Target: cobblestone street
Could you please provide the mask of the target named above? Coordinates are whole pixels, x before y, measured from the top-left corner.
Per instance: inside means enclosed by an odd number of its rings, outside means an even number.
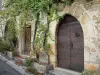
[[[16,71],[4,62],[1,60],[0,61],[0,75],[22,75],[20,73]]]

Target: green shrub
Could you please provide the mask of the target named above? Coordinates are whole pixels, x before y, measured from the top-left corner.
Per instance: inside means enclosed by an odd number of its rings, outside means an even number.
[[[100,75],[100,72],[96,71],[88,70],[84,70],[82,73],[82,75]]]
[[[9,41],[5,40],[0,40],[0,52],[10,51],[11,45]]]
[[[35,75],[45,75],[43,73],[39,73],[35,68],[29,67],[26,69],[26,71],[31,73]]]
[[[19,56],[19,54],[17,50],[15,48],[13,52],[12,51],[13,56]]]
[[[37,70],[31,67],[29,67],[25,70],[27,71],[34,74],[35,72],[36,74]]]
[[[27,58],[24,63],[25,66],[30,67],[31,67],[33,63],[33,59],[31,58]]]

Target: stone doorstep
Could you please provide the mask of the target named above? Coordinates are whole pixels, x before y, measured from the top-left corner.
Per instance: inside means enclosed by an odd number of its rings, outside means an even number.
[[[5,56],[0,55],[0,59],[3,61],[11,67],[23,75],[34,75],[32,74],[26,73],[25,71],[26,67],[24,66],[20,66],[16,65],[14,61],[13,60],[9,60],[4,57]]]
[[[52,75],[81,75],[81,73],[73,71],[60,68],[55,68],[55,69],[48,72]]]

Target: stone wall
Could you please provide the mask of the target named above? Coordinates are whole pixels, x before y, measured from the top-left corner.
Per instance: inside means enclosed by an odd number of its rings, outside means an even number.
[[[1,18],[0,19],[0,38],[3,38],[5,34],[5,30],[6,20]]]
[[[83,3],[75,2],[70,6],[64,6],[60,9],[63,9],[59,12],[58,12],[60,16],[64,16],[65,14],[69,14],[75,17],[80,23],[82,27],[84,35],[84,64],[85,69],[94,69],[94,70],[98,68],[99,68],[100,64],[100,4],[99,0],[95,0],[94,2],[87,3]],[[50,30],[52,34],[52,38],[55,40],[53,41],[49,39],[49,43],[51,44],[53,54],[50,55],[50,58],[52,63],[56,68],[57,64],[57,51],[56,46],[57,42],[56,37],[56,30],[58,22],[57,20],[51,22]]]
[[[93,1],[88,3],[84,2],[79,1],[81,0],[77,0],[70,6],[64,6],[60,4],[59,7],[61,10],[61,11],[57,13],[61,16],[64,16],[65,14],[69,14],[75,17],[80,23],[82,27],[84,35],[84,65],[85,69],[91,69],[95,70],[99,68],[100,64],[100,0],[93,0]],[[53,53],[50,56],[51,63],[56,67],[57,67],[57,47],[56,49],[57,42],[56,37],[57,39],[56,34],[56,30],[58,22],[58,20],[55,20],[51,22],[50,25],[50,31],[52,35],[52,39],[54,40],[48,39],[48,40],[51,45],[51,49]],[[32,48],[33,44],[33,40],[34,30],[35,21],[30,22],[32,23],[32,32],[31,36],[32,34],[31,41],[31,48],[34,49]],[[23,49],[24,48],[20,46],[24,43],[22,40],[20,36],[19,38],[19,50],[21,53]],[[46,21],[47,23],[46,14],[43,20],[43,17],[41,20],[43,21],[44,25]]]
[[[16,27],[17,34],[18,44],[18,51],[20,55],[23,55],[24,54],[25,46],[25,39],[24,30],[22,33],[20,26],[20,16],[17,16],[16,19],[17,22]],[[33,38],[35,27],[35,20],[31,21],[29,23],[31,26],[31,52],[33,49]],[[30,55],[25,55],[28,56]]]

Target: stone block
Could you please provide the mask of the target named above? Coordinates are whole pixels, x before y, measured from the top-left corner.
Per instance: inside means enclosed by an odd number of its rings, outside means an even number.
[[[42,63],[48,63],[48,57],[46,53],[44,52],[40,52],[39,55],[39,62]]]
[[[57,53],[56,49],[51,49],[50,55],[57,55]]]
[[[89,14],[84,13],[86,14],[81,15],[80,20],[81,24],[84,25],[86,25],[89,21],[90,23],[90,19],[88,15]]]
[[[57,63],[55,62],[51,62],[51,63],[55,69],[56,66],[57,68]]]
[[[84,61],[89,61],[89,52],[85,50],[84,53]]]
[[[97,54],[99,53],[95,52],[90,52],[90,62],[98,63],[97,62],[97,57],[98,55]]]
[[[62,16],[67,13],[69,13],[70,6],[65,6],[65,8],[63,9],[64,10],[58,13],[61,17]]]
[[[95,71],[99,69],[99,64],[92,63],[90,62],[85,62],[85,69],[91,70]]]
[[[56,60],[56,56],[54,55],[50,55],[50,60],[51,62],[55,62]]]
[[[44,73],[48,72],[48,71],[53,69],[53,66],[51,65],[42,65],[38,63],[34,63],[35,70],[36,68],[39,73]]]
[[[54,50],[56,49],[55,43],[53,44],[51,44],[51,49]]]
[[[13,58],[12,52],[9,52],[8,50],[7,55],[10,59],[14,59]]]
[[[73,4],[70,8],[69,11],[69,12],[72,16],[73,14],[76,10],[77,6]]]
[[[74,15],[77,19],[81,16],[84,11],[81,7],[80,8],[79,5],[73,13],[73,17]]]

